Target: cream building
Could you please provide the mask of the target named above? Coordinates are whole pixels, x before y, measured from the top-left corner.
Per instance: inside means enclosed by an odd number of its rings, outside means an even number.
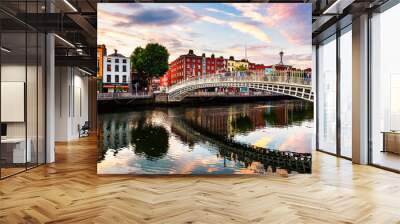
[[[246,68],[247,71],[249,67],[249,63],[248,60],[244,59],[240,60],[234,60],[234,57],[232,56],[231,55],[227,61],[227,71],[232,72],[237,70],[237,68],[242,66]]]

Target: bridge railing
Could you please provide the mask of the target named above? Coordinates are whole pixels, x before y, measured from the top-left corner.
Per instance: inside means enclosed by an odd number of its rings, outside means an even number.
[[[194,92],[190,94],[187,96],[192,97],[204,97],[223,96],[230,96],[239,97],[258,96],[271,96],[280,95],[272,92]]]
[[[146,92],[131,93],[132,92],[115,92],[113,93],[98,93],[97,96],[97,100],[104,100],[121,99],[125,99],[142,98],[149,98],[153,95]]]
[[[179,88],[183,85],[188,85],[205,83],[212,82],[240,82],[244,81],[255,82],[259,81],[260,82],[271,82],[278,83],[291,84],[311,86],[311,77],[299,74],[282,74],[278,73],[266,75],[259,75],[244,73],[227,73],[223,74],[216,74],[208,75],[182,80],[168,88],[168,91],[172,91]]]

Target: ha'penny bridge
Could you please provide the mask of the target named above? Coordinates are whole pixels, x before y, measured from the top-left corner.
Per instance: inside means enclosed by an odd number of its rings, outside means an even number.
[[[193,79],[183,80],[171,86],[165,90],[169,102],[174,102],[183,100],[185,97],[189,96],[194,92],[201,89],[225,87],[234,87],[238,88],[245,87],[257,91],[267,92],[290,96],[313,102],[314,98],[314,94],[312,91],[311,78],[303,75],[271,75],[264,75],[260,76],[254,75],[211,75]]]
[[[186,79],[172,85],[163,89],[159,93],[153,94],[114,93],[99,93],[97,98],[99,102],[112,100],[118,102],[122,101],[131,102],[140,99],[150,99],[154,98],[156,102],[179,102],[190,96],[234,96],[238,97],[243,96],[264,96],[265,94],[276,95],[282,95],[289,96],[313,102],[314,98],[314,94],[312,90],[311,77],[303,74],[292,74],[294,75],[284,74],[254,75],[235,73],[227,73],[223,74],[206,75],[198,78]],[[218,89],[228,89],[231,88],[247,88],[252,91],[251,93],[220,91]],[[212,92],[206,92],[205,89],[210,89],[215,88],[218,91]]]

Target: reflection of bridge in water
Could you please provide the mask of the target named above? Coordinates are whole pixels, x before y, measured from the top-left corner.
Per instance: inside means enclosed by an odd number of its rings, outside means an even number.
[[[216,75],[204,76],[200,78],[195,78],[181,81],[167,88],[165,92],[168,96],[168,101],[172,102],[175,101],[180,101],[195,91],[201,89],[209,88],[230,87],[240,88],[244,87],[258,91],[262,91],[279,94],[290,96],[313,102],[314,97],[314,93],[312,92],[311,81],[309,77],[290,75],[242,75],[244,76],[236,75],[225,75]]]
[[[210,132],[228,137],[233,136],[238,133],[247,133],[267,126],[272,127],[284,127],[288,125],[298,124],[300,122],[313,119],[313,107],[311,103],[299,100],[294,101],[289,105],[283,102],[270,102],[258,107],[252,107],[247,104],[236,104],[231,106],[228,113],[221,113],[221,109],[225,107],[215,107],[211,108],[197,107],[186,108],[183,114],[186,120],[194,123],[206,130]]]
[[[224,136],[217,134],[211,132],[197,124],[193,120],[181,119],[174,119],[171,130],[183,140],[192,144],[198,141],[203,141],[212,143],[217,146],[221,156],[232,159],[244,162],[246,165],[255,162],[259,162],[264,165],[266,171],[270,166],[274,172],[278,168],[286,169],[288,172],[295,171],[302,173],[310,173],[312,161],[310,153],[301,153],[268,149],[238,142]]]

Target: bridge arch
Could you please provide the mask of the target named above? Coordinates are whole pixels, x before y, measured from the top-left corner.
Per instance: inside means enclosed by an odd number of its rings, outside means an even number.
[[[285,78],[275,79],[272,77],[229,77],[216,76],[200,79],[196,79],[184,81],[174,85],[167,89],[166,92],[168,95],[168,101],[180,101],[186,97],[191,92],[200,89],[215,87],[246,87],[250,89],[261,90],[281,94],[298,98],[312,102],[314,98],[310,81],[303,78],[295,79]]]

